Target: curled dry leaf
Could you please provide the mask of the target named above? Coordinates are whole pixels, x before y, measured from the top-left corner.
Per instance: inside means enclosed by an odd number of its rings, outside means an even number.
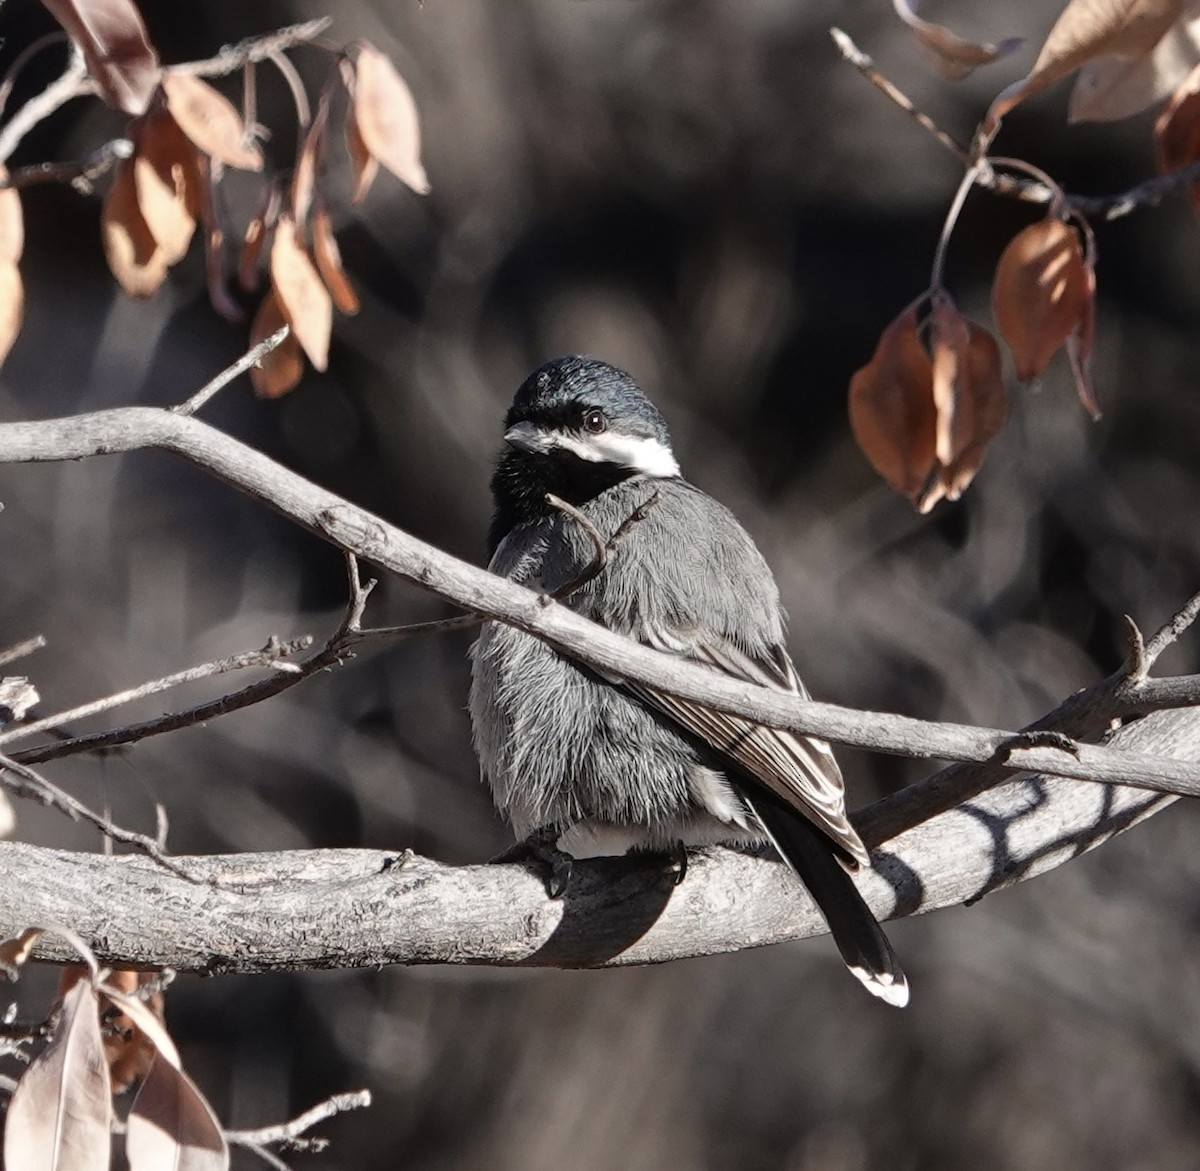
[[[248,224],[239,257],[238,276],[240,287],[247,292],[253,292],[259,286],[259,264],[263,249],[278,220],[282,202],[279,188],[273,183],[266,187],[258,212]]]
[[[1185,168],[1200,159],[1200,64],[1193,69],[1179,86],[1157,118],[1154,133],[1158,170],[1164,174]],[[1200,212],[1200,182],[1191,186],[1193,205]]]
[[[243,120],[232,103],[213,87],[194,75],[169,69],[163,73],[162,86],[167,99],[168,108],[186,135],[201,151],[227,165],[244,170],[259,171],[263,165],[261,151],[248,138]]]
[[[983,125],[986,134],[994,133],[1002,117],[1024,99],[1044,89],[1089,62],[1105,57],[1136,59],[1149,56],[1173,23],[1181,16],[1184,0],[1070,0],[1050,32],[1029,75],[1005,89],[992,103]]]
[[[1078,234],[1069,224],[1053,217],[1023,228],[1007,245],[998,263],[992,291],[993,310],[1000,333],[1012,351],[1019,379],[1026,380],[1041,374],[1054,353],[1077,327],[1089,298],[1087,273]]]
[[[1185,4],[1182,18],[1173,23],[1149,54],[1132,57],[1106,56],[1089,62],[1082,67],[1071,94],[1068,112],[1069,122],[1112,121],[1133,116],[1164,99],[1181,84],[1200,57],[1200,0],[1190,0]]]
[[[19,1081],[8,1106],[4,1138],[4,1166],[11,1171],[28,1168],[52,1168],[56,1171],[108,1171],[110,1162],[112,1101],[99,1021],[97,993],[89,979],[79,979],[62,997],[60,1014],[50,1041]]]
[[[314,258],[319,272],[338,310],[347,315],[354,315],[359,311],[360,305],[358,297],[343,268],[339,249],[332,228],[330,215],[323,201],[318,201],[314,209],[310,225]]]
[[[420,127],[415,101],[409,87],[386,56],[370,44],[364,44],[355,61],[351,116],[364,149],[375,160],[419,194],[426,194],[430,189],[420,158]],[[347,132],[352,158],[356,149]],[[362,187],[362,179],[359,173],[357,187]]]
[[[122,288],[133,297],[147,298],[155,292],[166,277],[169,266],[166,253],[156,241],[139,206],[134,175],[134,159],[124,159],[116,170],[102,209],[101,232],[104,250],[111,271]]]
[[[99,991],[129,1020],[156,1052],[126,1120],[126,1150],[130,1171],[160,1171],[163,1167],[178,1171],[224,1171],[229,1165],[228,1146],[210,1105],[190,1078],[182,1070],[179,1054],[162,1021],[144,1002],[109,984],[102,984]]]
[[[81,49],[90,74],[103,100],[109,105],[130,115],[139,115],[144,113],[163,73],[156,52],[150,44],[138,9],[133,0],[42,0],[45,5]]]
[[[1082,404],[1094,421],[1098,421],[1102,414],[1094,386],[1092,371],[1092,358],[1094,338],[1096,279],[1094,267],[1091,263],[1085,263],[1086,295],[1078,323],[1068,338],[1066,345],[1069,360],[1078,396]]]
[[[330,100],[330,92],[328,87],[322,94],[313,118],[300,145],[294,170],[291,192],[291,212],[297,224],[307,221],[313,198],[317,174],[324,152]]]
[[[293,331],[272,351],[263,356],[259,365],[250,370],[252,384],[258,397],[271,399],[283,396],[298,384],[304,372],[303,351]],[[263,299],[251,327],[250,344],[252,348],[274,334],[281,326],[288,324],[274,291],[270,290]]]
[[[351,202],[357,204],[362,202],[374,181],[379,169],[379,164],[375,157],[371,154],[363,140],[356,121],[352,117],[347,120],[345,127],[345,140],[354,175],[354,189]]]
[[[11,980],[16,980],[19,970],[28,960],[34,947],[44,932],[41,928],[27,928],[14,937],[0,942],[0,970]]]
[[[332,303],[330,295],[301,241],[296,221],[287,213],[279,217],[271,249],[270,268],[273,287],[287,322],[311,363],[318,370],[326,370],[332,322]]]
[[[962,80],[971,74],[975,69],[1015,52],[1023,43],[1023,38],[1009,38],[996,44],[981,44],[964,40],[945,27],[922,19],[918,16],[915,0],[893,0],[895,11],[900,18],[912,31],[922,49],[939,74],[949,80]]]
[[[136,132],[136,148],[132,163],[137,202],[150,233],[162,251],[167,264],[174,264],[186,254],[194,232],[202,198],[202,176],[199,168],[196,149],[167,110],[160,108],[143,119]]]
[[[148,1073],[155,1052],[153,1041],[137,1028],[133,1020],[123,1011],[118,1010],[106,1019],[107,1029],[103,1037],[104,1049],[108,1062],[113,1094],[123,1093]],[[129,995],[136,995],[140,988],[155,977],[153,973],[119,969],[109,973],[105,983]],[[140,1001],[152,1015],[162,1023],[164,1002],[161,990]]]
[[[935,467],[936,419],[932,391],[932,364],[920,338],[916,305],[906,310],[884,330],[870,363],[855,373],[850,383],[849,408],[851,425],[858,445],[875,470],[896,490],[915,502],[919,499]]]
[[[0,262],[15,264],[21,259],[24,243],[23,212],[18,189],[11,187],[0,188]],[[0,179],[7,179],[9,171],[0,163]]]
[[[987,445],[1000,432],[1007,417],[1007,396],[1003,382],[999,347],[989,332],[957,311],[949,297],[943,294],[935,299],[931,328],[933,395],[937,414],[936,433],[939,491],[928,493],[917,505],[926,512],[941,496],[956,501],[979,470]]]

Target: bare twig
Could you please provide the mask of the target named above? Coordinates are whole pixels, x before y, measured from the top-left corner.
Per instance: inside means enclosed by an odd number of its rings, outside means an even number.
[[[365,1089],[359,1091],[337,1094],[309,1109],[288,1122],[251,1130],[247,1129],[225,1132],[226,1139],[231,1143],[252,1148],[261,1153],[261,1149],[271,1145],[279,1145],[293,1149],[318,1150],[325,1140],[301,1138],[304,1132],[338,1114],[371,1106],[372,1098],[370,1091]]]
[[[44,183],[70,183],[80,194],[91,194],[94,182],[119,162],[134,155],[134,145],[129,138],[118,138],[103,144],[81,160],[62,162],[45,162],[16,168],[0,181],[0,188],[23,188]]]
[[[67,102],[77,97],[95,93],[95,85],[88,77],[82,53],[73,45],[71,55],[64,73],[44,90],[22,106],[0,132],[0,163],[6,162],[26,134],[35,126]]]
[[[1149,671],[1160,655],[1192,625],[1200,614],[1200,593],[1196,593],[1145,645],[1144,671]]]
[[[245,354],[185,401],[170,409],[181,415],[192,415],[203,406],[223,388],[251,367],[260,365],[263,358],[279,346],[287,338],[291,328],[285,324],[268,337],[253,347]]]
[[[303,82],[291,61],[281,51],[273,51],[266,56],[280,73],[290,90],[296,113],[298,127],[301,133],[308,127],[311,120],[311,109]]]
[[[65,31],[60,29],[49,32],[38,38],[22,50],[15,59],[0,83],[0,116],[4,112],[12,90],[28,62],[45,48],[55,44],[65,44],[69,39]]]
[[[281,642],[273,638],[260,650],[230,656],[181,671],[46,717],[0,734],[0,746],[33,734],[63,725],[187,683],[251,667],[271,668],[280,671],[297,672],[300,668],[286,660],[311,646],[311,635],[287,642]]]
[[[276,53],[282,52],[301,44],[312,42],[324,32],[332,22],[331,17],[324,17],[282,28],[271,34],[249,38],[230,46],[224,46],[212,57],[204,60],[171,65],[172,71],[203,76],[225,76],[249,64],[259,63]]]
[[[45,647],[47,643],[44,635],[38,634],[13,645],[0,651],[0,667],[27,656]]]
[[[1185,167],[1147,180],[1123,192],[1104,196],[1089,196],[1062,192],[1056,185],[1018,178],[995,171],[985,171],[977,177],[978,184],[999,194],[1032,203],[1047,204],[1060,197],[1076,211],[1083,215],[1106,221],[1116,220],[1141,207],[1157,204],[1164,196],[1177,188],[1188,186],[1200,180],[1200,160]],[[859,72],[961,162],[970,163],[973,152],[956,140],[916,106],[900,89],[880,72],[869,55],[862,51],[842,29],[832,28],[830,33],[840,52]]]
[[[145,854],[165,870],[190,883],[204,883],[208,881],[172,859],[153,837],[119,827],[109,818],[96,812],[30,768],[7,756],[0,754],[0,784],[19,797],[36,800],[69,816],[73,820],[86,821],[111,840],[132,846]]]

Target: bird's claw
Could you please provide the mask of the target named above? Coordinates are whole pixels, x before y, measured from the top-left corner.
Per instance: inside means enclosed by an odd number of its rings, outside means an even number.
[[[558,848],[557,841],[561,831],[556,827],[546,827],[535,831],[525,839],[516,843],[491,859],[489,864],[524,863],[533,863],[544,869],[546,890],[549,898],[556,899],[563,897],[569,884],[574,860],[572,856]]]

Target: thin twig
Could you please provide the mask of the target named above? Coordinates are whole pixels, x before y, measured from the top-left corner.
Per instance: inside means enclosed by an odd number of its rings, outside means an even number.
[[[170,67],[173,72],[193,74],[199,76],[222,76],[230,74],[246,65],[260,62],[275,54],[314,40],[331,25],[332,17],[323,17],[318,19],[289,26],[267,35],[248,38],[233,45],[223,47],[212,57],[204,60],[177,64]]]
[[[1197,593],[1161,628],[1153,636],[1145,646],[1144,666],[1146,671],[1152,668],[1157,658],[1189,628],[1200,614],[1200,593]]]
[[[304,1132],[338,1114],[371,1106],[372,1098],[370,1091],[365,1089],[360,1091],[337,1094],[309,1109],[288,1122],[252,1130],[225,1131],[225,1137],[230,1143],[259,1149],[274,1144],[289,1146],[295,1149],[304,1149],[312,1140],[305,1140],[300,1137]]]
[[[10,757],[0,754],[0,784],[18,797],[36,800],[65,814],[73,820],[89,822],[110,840],[132,846],[141,851],[163,868],[190,883],[204,884],[210,880],[193,873],[170,858],[154,838],[118,826],[109,818],[96,812],[30,768]]]
[[[77,97],[95,93],[95,85],[87,75],[86,65],[81,52],[73,46],[71,56],[64,73],[39,94],[24,104],[0,132],[0,163],[6,162],[23,138],[31,129],[69,101]]]
[[[251,367],[260,365],[262,359],[280,345],[290,333],[290,327],[286,323],[272,334],[254,346],[238,360],[215,377],[208,383],[185,401],[171,408],[173,412],[182,415],[192,415],[203,406],[223,388]]]
[[[69,38],[65,31],[59,29],[47,33],[35,40],[21,51],[10,66],[0,86],[0,116],[4,111],[13,88],[24,68],[32,58],[50,45],[67,42]]]
[[[300,668],[284,660],[310,647],[312,636],[304,637],[284,643],[272,638],[263,649],[223,658],[178,672],[14,728],[0,735],[0,745],[75,721],[184,684],[250,667],[264,667],[294,672]]]
[[[47,641],[44,635],[38,634],[13,645],[0,651],[0,667],[27,656],[46,646]]]
[[[281,51],[275,51],[266,55],[282,76],[291,93],[296,112],[298,128],[301,133],[306,130],[311,121],[311,109],[303,82],[291,61]]]
[[[24,188],[44,183],[68,183],[82,195],[92,194],[94,181],[104,175],[119,162],[132,156],[134,152],[134,144],[129,138],[118,138],[103,144],[81,160],[62,162],[45,162],[17,168],[0,180],[0,188]]]

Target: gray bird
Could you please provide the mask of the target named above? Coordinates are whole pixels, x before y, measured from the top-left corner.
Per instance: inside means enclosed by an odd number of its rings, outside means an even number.
[[[771,729],[640,684],[604,678],[529,634],[489,621],[472,649],[471,713],[476,751],[498,809],[531,853],[551,864],[551,894],[561,893],[572,857],[619,854],[634,849],[670,852],[687,846],[772,844],[815,897],[849,970],[875,995],[896,1006],[908,1003],[908,984],[889,943],[849,876],[870,858],[846,816],[842,775],[827,743],[813,737]],[[505,446],[492,479],[495,512],[489,536],[492,571],[541,592],[568,591],[563,602],[580,614],[640,642],[744,680],[796,695],[807,695],[785,648],[785,619],[773,575],[749,535],[725,507],[681,478],[665,422],[631,377],[607,363],[569,356],[542,365],[521,386],[505,419]],[[613,549],[596,574],[596,544],[584,525],[548,500],[549,493],[574,506]]]

